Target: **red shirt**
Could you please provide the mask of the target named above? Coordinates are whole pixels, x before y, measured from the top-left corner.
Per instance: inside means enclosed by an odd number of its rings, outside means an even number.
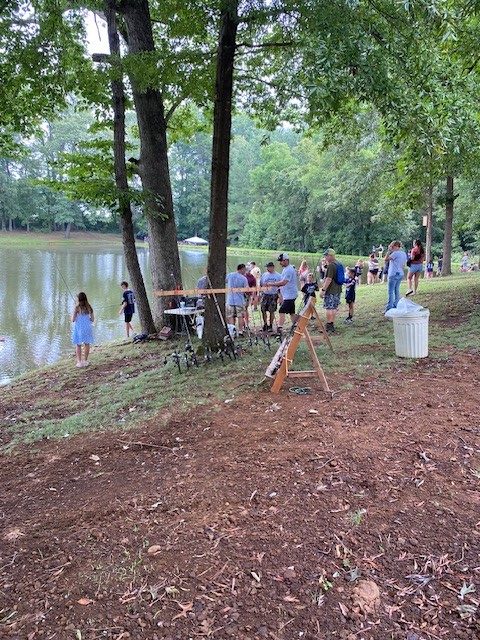
[[[420,248],[416,246],[412,249],[411,254],[411,262],[414,264],[422,264],[425,258],[424,254]]]

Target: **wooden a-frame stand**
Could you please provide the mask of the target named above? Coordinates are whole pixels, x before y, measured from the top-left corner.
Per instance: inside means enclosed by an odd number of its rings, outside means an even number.
[[[332,345],[323,323],[315,307],[315,301],[311,296],[308,302],[301,312],[291,336],[285,339],[280,346],[266,372],[266,376],[271,376],[277,367],[280,359],[280,365],[275,375],[273,384],[271,388],[271,393],[278,393],[287,377],[296,378],[317,376],[321,384],[324,391],[331,393],[329,386],[324,373],[317,356],[312,339],[308,331],[308,324],[311,318],[315,317],[316,323],[328,346],[333,351]],[[291,370],[290,367],[292,364],[298,347],[303,337],[305,341],[310,354],[314,369],[305,371]]]

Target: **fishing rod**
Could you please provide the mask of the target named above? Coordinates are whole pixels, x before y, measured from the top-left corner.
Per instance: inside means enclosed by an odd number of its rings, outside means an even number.
[[[73,300],[76,305],[77,303],[77,297],[73,295],[73,294],[69,287],[68,283],[59,267],[54,254],[52,251],[51,255],[53,262],[54,265],[67,290],[67,291]]]
[[[234,340],[229,330],[228,325],[224,317],[220,308],[216,294],[213,292],[211,293],[218,314],[220,318],[221,322],[227,336],[224,338],[225,350],[228,356],[229,349],[232,353],[235,360],[237,357],[235,351]],[[210,288],[213,289],[212,282],[207,272],[206,278]]]
[[[265,376],[273,378],[276,374],[281,365],[283,360],[286,355],[287,350],[295,332],[297,326],[298,320],[304,309],[306,305],[302,307],[302,308],[295,321],[293,322],[289,332],[281,342],[272,360],[265,373]]]

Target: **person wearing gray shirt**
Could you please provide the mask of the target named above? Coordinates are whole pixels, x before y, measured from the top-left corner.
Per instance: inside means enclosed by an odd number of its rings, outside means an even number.
[[[228,323],[235,325],[235,319],[238,318],[238,328],[239,334],[242,334],[244,328],[246,304],[245,303],[245,293],[242,292],[228,291],[226,299],[226,314]],[[229,273],[226,277],[226,285],[227,289],[242,288],[247,288],[249,285],[245,276],[246,268],[245,264],[238,264],[236,272]]]
[[[398,241],[394,241],[388,246],[388,251],[385,257],[385,263],[388,264],[388,301],[385,310],[386,311],[393,308],[396,308],[400,298],[400,285],[404,275],[404,270],[407,260],[407,255],[401,248],[401,243]]]
[[[281,279],[276,285],[280,287],[280,291],[282,298],[282,303],[279,309],[279,319],[277,327],[277,332],[281,335],[286,314],[289,314],[293,324],[297,318],[295,311],[295,302],[298,295],[297,274],[293,265],[290,265],[289,257],[287,253],[281,253],[277,259],[283,268]]]

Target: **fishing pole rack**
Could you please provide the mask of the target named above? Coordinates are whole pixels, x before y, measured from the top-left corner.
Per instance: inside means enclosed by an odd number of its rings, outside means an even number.
[[[317,377],[324,391],[331,394],[327,380],[318,358],[313,341],[308,330],[308,326],[310,319],[314,318],[321,335],[333,353],[332,344],[316,308],[313,297],[309,297],[307,303],[300,313],[290,332],[282,342],[266,371],[264,376],[275,379],[270,389],[272,393],[278,393],[287,378]],[[292,370],[296,352],[303,338],[306,343],[314,369],[308,370]]]
[[[214,349],[206,347],[204,354],[200,355],[196,353],[191,340],[190,332],[186,318],[182,315],[182,326],[187,337],[187,342],[183,352],[176,349],[171,355],[164,358],[164,365],[173,362],[178,369],[179,373],[218,361],[224,363],[238,359],[246,349],[247,345],[251,347],[263,345],[266,350],[271,351],[271,336],[265,332],[258,332],[254,326],[254,331],[247,327],[241,339],[231,334],[225,316],[218,303],[217,294],[224,294],[228,292],[249,293],[257,293],[270,288],[268,287],[214,288],[209,280],[209,288],[203,289],[188,289],[160,290],[155,291],[156,297],[175,297],[179,299],[189,297],[208,296],[212,298],[217,312],[220,318],[225,331],[224,339]],[[255,325],[253,313],[252,315],[253,324]]]

